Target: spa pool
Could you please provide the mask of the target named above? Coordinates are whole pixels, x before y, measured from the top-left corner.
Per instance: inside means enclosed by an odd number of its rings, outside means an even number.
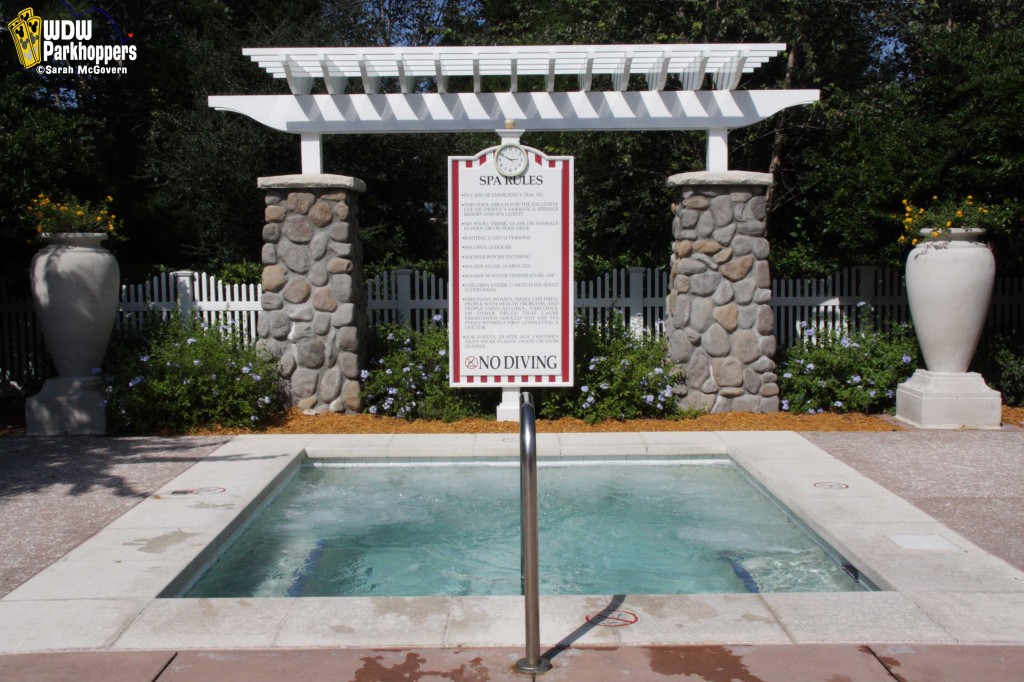
[[[185,593],[185,597],[457,596],[519,595],[519,466],[468,464],[429,466],[375,464],[350,467],[312,462],[300,467]],[[830,550],[800,527],[783,509],[752,484],[730,460],[717,458],[652,464],[542,464],[539,471],[540,593],[554,595],[855,591],[864,589],[851,566],[843,567]]]

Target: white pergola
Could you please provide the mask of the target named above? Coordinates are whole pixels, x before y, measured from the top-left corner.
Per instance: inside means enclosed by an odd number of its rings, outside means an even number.
[[[215,109],[244,114],[272,128],[301,135],[302,174],[322,174],[322,134],[468,132],[497,130],[510,120],[520,129],[532,131],[708,130],[707,171],[728,171],[728,131],[760,121],[788,107],[816,102],[818,90],[737,90],[743,73],[750,73],[785,49],[784,43],[763,44],[603,45],[355,48],[247,48],[242,51],[272,76],[286,80],[291,94],[210,96],[208,102]],[[545,89],[519,92],[520,79],[527,77]],[[312,94],[315,79],[323,79],[326,94]],[[387,78],[392,82],[388,90],[398,92],[381,92]],[[641,79],[644,89],[629,89]],[[714,89],[702,89],[709,77]],[[595,80],[607,88],[594,90]]]

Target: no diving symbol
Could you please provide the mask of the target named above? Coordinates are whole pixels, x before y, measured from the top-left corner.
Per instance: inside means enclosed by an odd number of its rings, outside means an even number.
[[[201,487],[190,490],[189,493],[193,495],[208,495],[224,493],[226,489],[222,487]]]
[[[467,369],[477,369],[479,364],[478,358],[475,356],[469,356],[465,359],[464,363]]]
[[[636,623],[639,619],[637,615],[631,612],[620,610],[604,610],[596,613],[587,615],[585,619],[589,624],[605,627],[619,627],[628,626]]]
[[[839,482],[819,482],[813,484],[815,488],[834,490],[843,490],[849,487],[847,484]]]

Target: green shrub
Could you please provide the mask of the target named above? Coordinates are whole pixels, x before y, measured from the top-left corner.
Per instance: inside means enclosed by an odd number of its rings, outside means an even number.
[[[674,415],[679,412],[671,388],[674,382],[666,359],[664,342],[647,334],[634,336],[617,316],[608,326],[590,325],[578,320],[575,329],[575,387],[551,389],[523,387],[534,395],[541,418],[579,417],[591,423],[607,419],[625,419]],[[378,328],[371,349],[370,369],[363,372],[364,397],[369,413],[410,419],[423,418],[451,421],[469,417],[492,417],[500,397],[498,389],[452,389],[449,385],[448,333],[439,316],[422,332],[417,332],[404,325],[383,325]]]
[[[782,397],[782,409],[794,412],[883,412],[894,407],[896,386],[907,379],[916,370],[918,353],[916,341],[908,327],[893,327],[883,330],[868,327],[860,331],[845,333],[828,329],[817,331],[805,326],[803,339],[787,350],[784,361],[779,365],[779,384]]]
[[[399,417],[409,420],[420,418],[441,420],[448,422],[471,417],[493,417],[499,397],[497,390],[465,389],[452,389],[449,384],[448,333],[439,316],[435,316],[432,324],[428,324],[423,332],[417,332],[406,325],[387,324],[378,327],[371,346],[370,369],[362,372],[364,401],[370,414]]]
[[[122,333],[112,344],[107,360],[108,396],[107,414],[111,427],[116,432],[186,431],[207,426],[244,427],[259,426],[284,407],[277,364],[272,358],[256,350],[253,345],[230,330],[208,327],[196,319],[175,314],[165,323],[154,315],[145,323],[142,331]]]
[[[260,283],[263,267],[259,262],[253,261],[231,262],[216,260],[211,264],[215,274],[220,281],[227,285],[238,284],[242,285]]]
[[[977,360],[983,365],[981,370],[988,383],[996,390],[1001,391],[1003,403],[1010,406],[1024,406],[1024,343],[1018,336],[998,336],[979,348],[978,356],[985,356]]]
[[[667,359],[665,342],[645,332],[636,336],[624,323],[621,315],[614,315],[607,325],[593,325],[578,319],[575,326],[575,386],[568,388],[538,390],[538,414],[544,418],[576,417],[592,423],[608,419],[622,420],[649,417],[663,417],[677,414],[678,410],[672,389],[677,380]]]

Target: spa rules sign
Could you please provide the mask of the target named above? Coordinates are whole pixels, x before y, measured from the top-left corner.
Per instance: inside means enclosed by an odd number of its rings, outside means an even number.
[[[568,386],[573,384],[573,317],[574,313],[573,256],[573,157],[546,157],[542,152],[507,141],[500,146],[487,149],[472,157],[449,157],[449,217],[450,385],[461,387],[532,386]]]

